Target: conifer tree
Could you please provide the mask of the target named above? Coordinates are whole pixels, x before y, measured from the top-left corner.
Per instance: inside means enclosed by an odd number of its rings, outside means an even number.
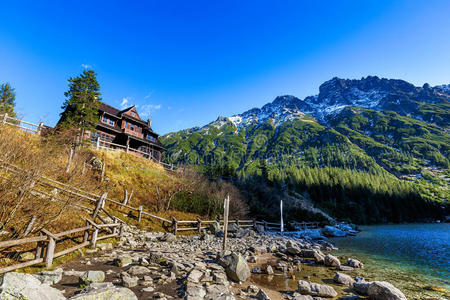
[[[9,116],[15,117],[16,115],[14,111],[15,103],[15,89],[11,87],[10,83],[5,83],[0,86],[0,114],[8,113]]]
[[[69,78],[69,90],[65,93],[66,99],[62,107],[63,111],[61,114],[61,119],[57,126],[64,129],[73,128],[92,131],[98,121],[98,110],[100,103],[100,87],[96,77],[96,73],[92,70],[84,70],[80,76],[73,78]]]

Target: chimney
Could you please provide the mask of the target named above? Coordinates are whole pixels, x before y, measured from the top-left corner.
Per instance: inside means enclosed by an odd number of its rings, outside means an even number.
[[[148,119],[147,122],[148,127],[151,127],[151,119]]]

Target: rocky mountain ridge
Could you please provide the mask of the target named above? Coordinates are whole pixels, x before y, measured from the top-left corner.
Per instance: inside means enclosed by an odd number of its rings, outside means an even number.
[[[379,78],[375,76],[369,76],[358,80],[341,79],[336,77],[323,83],[319,88],[319,94],[307,97],[303,100],[291,95],[278,96],[273,102],[267,104],[260,108],[253,108],[241,114],[234,115],[228,118],[220,117],[217,121],[223,121],[227,119],[239,129],[245,126],[263,123],[271,119],[276,127],[284,122],[297,119],[302,120],[309,120],[313,117],[327,126],[327,119],[349,106],[355,106],[377,110],[391,110],[403,115],[411,115],[420,118],[419,107],[421,102],[434,104],[439,103],[447,103],[450,99],[450,84],[431,87],[426,83],[420,88],[402,80]]]

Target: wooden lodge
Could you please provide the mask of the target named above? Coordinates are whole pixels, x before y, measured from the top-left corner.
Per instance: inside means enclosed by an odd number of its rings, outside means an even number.
[[[114,145],[119,145],[128,151],[132,151],[146,157],[151,158],[159,162],[161,161],[162,152],[166,150],[158,139],[159,135],[152,130],[151,125],[151,120],[144,121],[140,118],[135,105],[121,111],[100,101],[99,114],[99,122],[97,123],[95,132],[85,132],[85,138],[90,138],[93,144],[98,143],[100,147],[115,148]]]

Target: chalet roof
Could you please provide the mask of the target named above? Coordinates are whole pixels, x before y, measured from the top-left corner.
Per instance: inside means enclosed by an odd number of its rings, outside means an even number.
[[[144,121],[131,116],[131,115],[124,114],[136,106],[134,105],[130,107],[129,107],[122,110],[117,109],[107,104],[100,101],[100,103],[99,110],[100,110],[110,115],[112,115],[120,119],[123,118],[129,119],[140,124],[146,129],[153,133],[155,133],[149,125],[148,127],[148,123]]]
[[[109,114],[114,115],[118,117],[119,117],[120,110],[117,109],[109,105],[102,102],[100,102],[100,105],[99,110],[103,111]]]

